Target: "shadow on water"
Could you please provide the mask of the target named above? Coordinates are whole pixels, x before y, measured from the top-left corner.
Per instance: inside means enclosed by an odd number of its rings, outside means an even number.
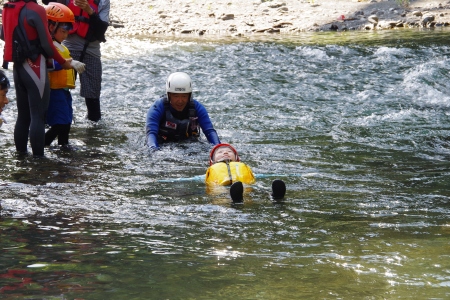
[[[14,96],[3,114],[7,120],[0,130],[0,217],[0,298],[11,299],[106,299],[254,299],[397,298],[444,299],[449,297],[449,171],[450,146],[449,138],[448,30],[429,31],[317,33],[286,37],[280,36],[180,40],[163,38],[108,41],[104,46],[103,119],[97,126],[85,120],[86,110],[78,89],[73,90],[75,119],[69,140],[76,150],[63,152],[55,144],[46,150],[46,158],[17,157],[14,152],[13,131],[16,112]],[[210,146],[203,137],[200,142],[164,146],[160,152],[148,153],[145,144],[144,130],[146,110],[164,91],[164,79],[175,70],[186,70],[194,78],[194,96],[205,105],[222,141],[232,143],[258,176],[257,184],[245,188],[244,205],[232,205],[226,187],[209,191],[203,182]],[[268,195],[271,181],[280,176],[287,184],[288,190],[283,203],[273,203]]]

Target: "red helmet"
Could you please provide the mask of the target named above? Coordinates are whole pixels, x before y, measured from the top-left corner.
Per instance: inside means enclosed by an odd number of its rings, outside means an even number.
[[[236,157],[236,161],[239,162],[240,160],[239,156],[236,149],[232,146],[229,144],[225,143],[221,143],[214,146],[210,152],[209,158],[210,164],[210,165],[214,164],[213,158],[214,156],[215,151],[219,148],[223,147],[227,147],[231,149],[234,153]]]

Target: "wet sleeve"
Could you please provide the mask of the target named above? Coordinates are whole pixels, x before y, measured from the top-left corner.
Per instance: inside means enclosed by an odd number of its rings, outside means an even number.
[[[111,0],[104,0],[99,3],[98,9],[98,13],[94,13],[94,14],[90,16],[89,21],[90,28],[92,28],[92,32],[96,40],[102,42],[106,42],[105,34],[109,24],[110,1]]]
[[[216,145],[220,143],[220,140],[216,131],[214,128],[212,123],[206,110],[204,106],[194,99],[195,103],[196,110],[199,124],[208,141],[213,145]]]
[[[100,19],[101,20],[109,24],[110,20],[110,0],[102,0],[104,1],[100,1],[98,8],[98,15]]]
[[[158,138],[157,140],[159,129],[159,124],[163,116],[164,112],[164,105],[162,100],[160,99],[153,104],[149,109],[147,113],[146,124],[146,142],[148,147],[152,149],[159,150],[160,148],[158,142]]]
[[[65,59],[61,56],[53,44],[53,42],[47,26],[47,19],[45,11],[43,7],[39,7],[42,9],[36,10],[27,9],[27,21],[29,25],[35,28],[40,41],[41,48],[42,48],[47,58],[52,58],[57,61],[61,65],[65,63]]]

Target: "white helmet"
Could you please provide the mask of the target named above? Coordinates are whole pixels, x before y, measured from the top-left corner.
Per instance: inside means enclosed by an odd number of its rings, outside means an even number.
[[[192,93],[192,86],[191,79],[189,75],[183,72],[177,72],[170,74],[166,82],[166,91],[168,97],[168,93]]]

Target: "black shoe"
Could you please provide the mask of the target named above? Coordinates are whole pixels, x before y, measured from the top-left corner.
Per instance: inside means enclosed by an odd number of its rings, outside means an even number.
[[[77,151],[78,149],[78,148],[69,144],[63,144],[65,145],[61,145],[60,148],[61,151],[68,151],[66,152],[73,151]]]
[[[230,188],[230,195],[233,201],[233,203],[242,203],[243,201],[243,186],[242,182],[238,181],[237,181],[233,183]]]
[[[286,187],[284,182],[281,180],[277,180],[279,179],[272,181],[272,191],[271,195],[275,201],[276,200],[283,199],[285,195],[286,191]]]
[[[85,101],[87,109],[87,119],[93,122],[98,122],[101,118],[100,99],[98,98],[85,98]]]

